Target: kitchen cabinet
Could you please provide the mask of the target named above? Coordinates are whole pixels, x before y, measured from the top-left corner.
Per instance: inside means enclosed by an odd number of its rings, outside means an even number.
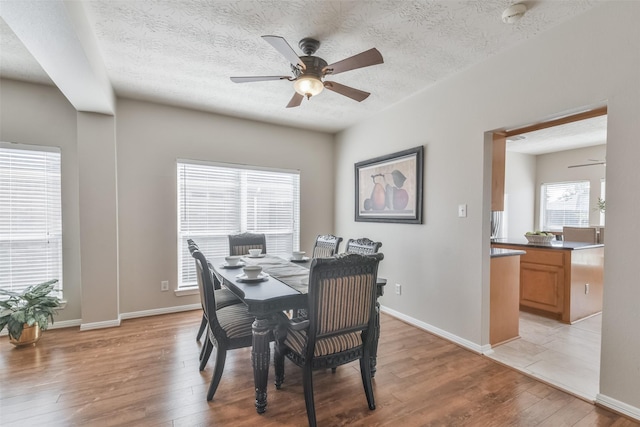
[[[575,242],[558,242],[553,244],[539,245],[509,241],[509,239],[498,239],[504,242],[493,243],[491,247],[526,250],[526,254],[520,257],[520,292],[519,301],[520,309],[550,316],[566,323],[572,323],[602,311],[604,245]]]
[[[490,285],[490,345],[495,346],[507,342],[519,337],[519,303],[520,281],[520,256],[526,252],[506,249],[492,249],[491,254]]]

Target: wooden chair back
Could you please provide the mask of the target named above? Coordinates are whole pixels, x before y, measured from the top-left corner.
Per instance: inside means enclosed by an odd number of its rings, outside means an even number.
[[[229,255],[244,255],[248,254],[249,249],[261,249],[263,254],[267,253],[266,239],[265,234],[253,233],[245,232],[247,233],[242,233],[228,236],[229,242]]]
[[[312,254],[312,258],[327,258],[332,256],[338,253],[339,246],[343,239],[342,237],[339,237],[329,234],[325,235],[318,235],[315,242]]]

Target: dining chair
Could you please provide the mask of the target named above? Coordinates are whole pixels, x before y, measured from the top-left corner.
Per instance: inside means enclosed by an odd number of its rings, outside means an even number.
[[[597,231],[595,227],[563,227],[563,241],[583,242],[596,244],[597,240]]]
[[[366,238],[352,239],[348,239],[345,250],[346,253],[351,253],[366,254],[377,253],[382,244],[381,242],[375,242],[365,237]]]
[[[325,258],[330,257],[338,253],[339,246],[343,239],[342,237],[339,237],[329,234],[325,235],[318,235],[315,242],[312,253],[312,258]]]
[[[211,279],[214,284],[214,289],[216,305],[216,309],[218,309],[232,305],[241,303],[242,301],[234,294],[230,290],[221,287],[219,280]],[[203,314],[201,322],[196,338],[198,342],[201,338],[207,325],[207,320],[204,314]],[[193,257],[193,251],[199,250],[198,245],[191,239],[187,239],[188,248]],[[209,270],[213,272],[213,269],[209,266]]]
[[[243,304],[238,304],[216,309],[215,293],[213,291],[212,275],[205,257],[199,250],[194,250],[192,254],[196,264],[198,285],[204,309],[204,314],[207,320],[208,330],[208,338],[205,345],[206,349],[204,358],[200,364],[200,370],[203,370],[214,346],[217,348],[215,366],[207,394],[207,400],[211,402],[221,379],[225,364],[227,351],[252,346],[252,327],[255,317],[249,313],[247,307]],[[272,334],[269,340],[273,340]]]
[[[370,357],[374,341],[376,286],[377,273],[379,261],[383,259],[383,253],[369,255],[351,254],[340,254],[330,258],[316,258],[312,260],[309,274],[308,317],[304,319],[288,319],[277,326],[275,331],[276,339],[274,359],[276,388],[280,389],[284,381],[284,357],[303,369],[303,387],[309,426],[316,427],[316,421],[313,388],[313,371],[332,367],[359,360],[362,381],[369,408],[374,411],[375,403],[371,377]]]
[[[230,235],[228,236],[229,244],[229,255],[244,255],[248,254],[249,249],[262,249],[263,254],[267,253],[266,239],[265,234],[253,233],[246,232],[238,234]]]

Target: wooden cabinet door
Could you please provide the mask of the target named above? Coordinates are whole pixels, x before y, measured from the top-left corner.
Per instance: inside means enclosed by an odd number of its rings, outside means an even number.
[[[529,263],[521,262],[520,279],[520,304],[524,306],[530,307],[555,313],[562,313],[563,309],[564,281],[564,268],[556,266]]]

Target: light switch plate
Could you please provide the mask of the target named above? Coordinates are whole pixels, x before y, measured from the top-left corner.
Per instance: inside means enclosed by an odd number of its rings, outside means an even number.
[[[460,204],[458,207],[458,217],[467,217],[467,205],[465,204]]]

